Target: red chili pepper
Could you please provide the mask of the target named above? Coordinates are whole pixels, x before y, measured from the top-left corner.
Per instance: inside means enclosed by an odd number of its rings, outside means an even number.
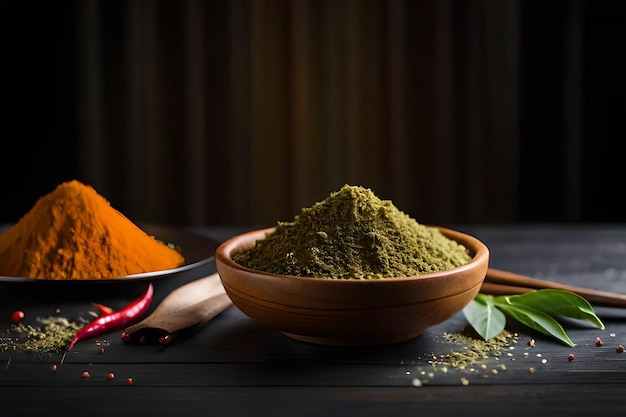
[[[99,310],[101,314],[110,314],[114,313],[114,311],[111,307],[98,303],[92,302],[91,304]]]
[[[94,337],[111,331],[118,330],[139,317],[147,311],[152,301],[153,295],[153,287],[151,282],[147,289],[141,297],[126,306],[119,311],[108,314],[103,314],[79,330],[71,341],[67,349],[68,351],[72,349],[75,343],[83,339],[90,337]]]

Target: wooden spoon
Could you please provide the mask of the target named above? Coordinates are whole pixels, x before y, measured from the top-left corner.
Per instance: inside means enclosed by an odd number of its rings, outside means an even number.
[[[125,329],[122,333],[122,340],[127,341],[137,340],[140,344],[148,342],[148,338],[152,336],[161,344],[168,344],[184,330],[190,329],[213,318],[230,306],[232,302],[226,293],[218,274],[215,273],[206,277],[196,280],[177,288],[170,293],[165,298],[150,315],[141,321]]]
[[[534,278],[492,268],[488,268],[488,270],[480,291],[481,293],[493,295],[511,295],[518,294],[539,289],[560,289],[573,292],[583,297],[592,304],[600,306],[622,308],[626,307],[626,295],[604,291],[572,286]]]

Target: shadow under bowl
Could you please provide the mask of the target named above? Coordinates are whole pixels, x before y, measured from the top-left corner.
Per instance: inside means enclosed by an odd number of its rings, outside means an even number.
[[[485,244],[472,236],[450,229],[434,226],[447,237],[465,246],[472,257],[468,263],[449,270],[407,277],[360,280],[345,280],[279,275],[246,268],[233,261],[230,255],[236,251],[252,247],[256,241],[264,239],[274,228],[256,230],[233,237],[220,245],[215,252],[216,267],[225,289],[235,306],[252,319],[277,330],[294,339],[317,344],[350,346],[391,344],[413,339],[421,334],[424,330],[448,319],[463,309],[478,294],[488,268],[489,252]]]

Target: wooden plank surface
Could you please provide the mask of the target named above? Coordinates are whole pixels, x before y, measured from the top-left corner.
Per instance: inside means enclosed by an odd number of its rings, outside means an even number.
[[[577,322],[563,323],[576,346],[571,348],[522,328],[509,328],[519,333],[516,343],[463,369],[442,365],[437,359],[464,346],[450,342],[444,335],[462,331],[467,324],[461,313],[407,342],[383,346],[353,347],[322,346],[295,341],[248,318],[233,306],[214,319],[166,348],[153,344],[123,344],[117,331],[103,337],[105,353],[92,340],[80,341],[54,373],[50,367],[60,361],[61,353],[39,355],[0,351],[0,408],[2,416],[78,414],[109,415],[125,411],[148,412],[153,415],[179,414],[245,415],[265,411],[278,415],[413,415],[426,413],[444,416],[470,412],[522,415],[549,409],[553,416],[626,410],[626,402],[621,400],[626,377],[626,353],[616,353],[616,345],[626,345],[626,311],[598,307],[607,329],[599,330]],[[562,226],[537,225],[515,226],[499,225],[458,228],[482,239],[490,247],[493,267],[570,284],[626,293],[626,225]],[[58,308],[65,314],[81,314],[93,300],[75,294],[71,297],[36,296],[7,283],[0,285],[0,330],[9,327],[8,313],[21,304],[27,306],[31,314],[44,315]],[[181,282],[166,278],[156,284],[158,301]],[[105,292],[102,297],[112,305],[133,298],[126,292]],[[236,229],[209,229],[199,231],[220,240],[240,230]],[[116,375],[114,381],[105,378],[110,371]],[[133,377],[134,385],[126,386],[126,378]],[[89,371],[91,378],[81,378],[82,371]],[[537,341],[533,347],[528,344],[531,337]],[[204,273],[214,272],[212,263]],[[604,342],[596,347],[596,336]],[[567,360],[570,353],[576,355],[573,361]]]

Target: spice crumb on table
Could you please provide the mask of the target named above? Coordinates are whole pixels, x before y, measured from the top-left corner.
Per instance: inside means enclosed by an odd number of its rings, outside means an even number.
[[[51,352],[58,352],[63,351],[74,335],[84,325],[78,322],[60,316],[49,316],[36,318],[36,323],[30,324],[21,323],[16,325],[12,325],[8,328],[4,330],[0,336],[0,352],[4,351],[15,350],[26,352],[42,353]]]

